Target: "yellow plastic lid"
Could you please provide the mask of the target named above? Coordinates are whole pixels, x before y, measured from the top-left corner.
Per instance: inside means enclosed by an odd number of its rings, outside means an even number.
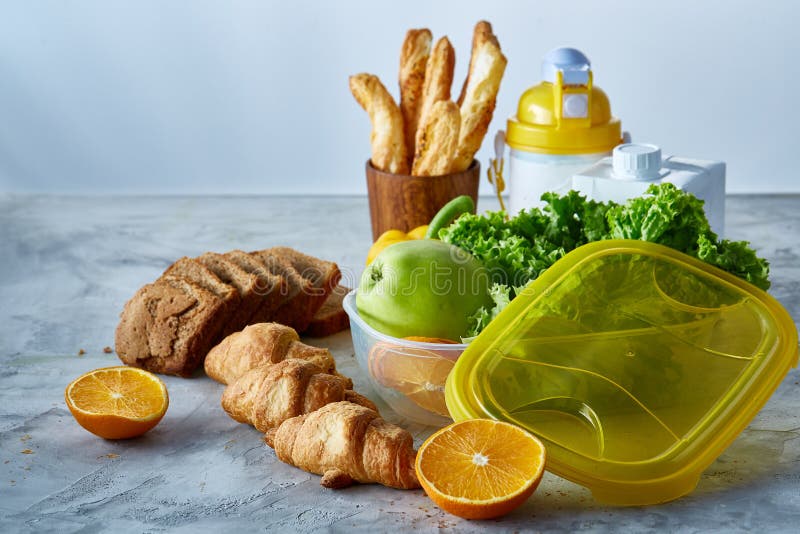
[[[622,142],[621,122],[611,115],[609,99],[601,89],[593,85],[593,76],[588,58],[579,51],[571,48],[558,48],[549,52],[543,60],[542,67],[543,82],[528,89],[520,98],[517,113],[507,121],[506,141],[511,148],[534,153],[567,155],[603,153],[609,151]]]
[[[692,492],[704,470],[750,422],[798,359],[797,331],[789,314],[773,297],[739,278],[667,247],[641,241],[613,240],[591,243],[570,252],[529,285],[471,344],[458,360],[446,383],[446,404],[455,421],[483,417],[514,422],[538,436],[547,447],[549,471],[589,488],[598,501],[624,506],[662,503]]]

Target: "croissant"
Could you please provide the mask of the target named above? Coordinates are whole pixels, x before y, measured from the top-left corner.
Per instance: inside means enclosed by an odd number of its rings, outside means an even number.
[[[223,409],[236,421],[250,424],[260,431],[265,432],[276,427],[287,419],[314,411],[329,403],[346,400],[377,410],[371,401],[348,388],[347,379],[325,373],[315,365],[307,361],[296,359],[288,359],[276,364],[259,366],[248,371],[225,388],[221,401]]]
[[[343,488],[355,482],[380,484],[401,489],[420,488],[414,465],[416,454],[411,433],[382,419],[375,410],[350,402],[344,401],[328,404],[313,412],[286,420],[278,427],[267,432],[264,439],[267,444],[275,449],[277,457],[282,461],[312,473],[322,475],[321,485],[332,488]]]
[[[230,384],[247,371],[263,364],[274,364],[289,358],[305,360],[314,364],[324,372],[338,375],[333,357],[328,349],[314,347],[301,343],[295,329],[278,323],[259,323],[248,326],[241,331],[228,336],[207,354],[204,365],[205,373],[213,379],[224,384]],[[348,389],[352,388],[352,382],[349,378],[341,377],[346,380]]]

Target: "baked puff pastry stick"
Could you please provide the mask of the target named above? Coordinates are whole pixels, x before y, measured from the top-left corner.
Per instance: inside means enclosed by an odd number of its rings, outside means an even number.
[[[205,373],[213,379],[224,384],[229,384],[249,370],[262,365],[278,363],[288,358],[301,359],[313,363],[323,371],[332,374],[336,374],[335,360],[328,349],[310,346],[302,343],[297,333],[293,328],[277,323],[258,323],[249,326],[238,332],[228,336],[207,354],[204,364]],[[348,387],[352,387],[352,382],[347,379]]]
[[[421,100],[427,65],[431,50],[432,33],[427,29],[410,29],[406,34],[401,50],[399,74],[400,100],[400,108],[403,119],[404,131],[407,153],[410,156],[414,154],[415,135],[420,118]]]
[[[459,140],[460,120],[460,112],[458,107],[454,102],[447,100],[441,100],[434,105],[427,117],[425,123],[421,125],[417,138],[417,147],[412,170],[412,176],[437,176],[449,173],[453,165]]]
[[[405,141],[402,115],[399,108],[378,77],[370,74],[362,73],[350,77],[349,82],[351,92],[356,100],[369,115],[372,124],[371,141],[371,159],[374,167],[385,172],[397,174],[408,174],[409,169],[408,154]]]
[[[482,22],[476,26],[473,44],[473,49],[469,72],[460,103],[461,123],[458,148],[452,172],[460,172],[466,170],[471,163],[483,140],[492,118],[501,81],[507,62],[501,51],[499,44],[488,23]]]
[[[450,100],[455,62],[455,52],[447,37],[442,37],[436,43],[427,64],[422,92],[422,100],[420,108],[418,126],[415,137],[419,137],[422,125],[424,125],[427,117],[436,103],[443,100]],[[415,139],[415,148],[418,140]]]
[[[317,410],[330,403],[346,400],[376,410],[375,405],[368,399],[349,389],[346,380],[341,377],[325,373],[312,363],[302,360],[288,359],[276,364],[258,367],[250,370],[226,387],[221,402],[223,408],[235,421],[250,424],[263,433],[275,428],[288,419]]]
[[[472,41],[470,62],[468,70],[468,74],[464,82],[458,99],[456,102],[459,106],[463,103],[469,81],[470,74],[473,70],[473,66],[476,56],[476,52],[480,44],[486,40],[490,39],[494,36],[491,24],[488,21],[482,20],[475,25],[473,32],[473,37]]]
[[[414,468],[416,452],[413,448],[413,439],[409,432],[380,418],[375,410],[346,401],[329,404],[311,413],[288,419],[275,430],[267,432],[264,439],[267,444],[275,449],[277,457],[282,461],[309,472],[322,475],[321,485],[333,488],[343,488],[355,482],[366,483],[377,483],[401,489],[412,489],[420,487]]]

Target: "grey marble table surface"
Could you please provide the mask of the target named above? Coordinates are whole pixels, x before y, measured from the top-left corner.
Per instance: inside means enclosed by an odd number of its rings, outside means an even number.
[[[177,258],[210,250],[255,249],[283,244],[340,263],[346,283],[355,286],[371,239],[366,198],[194,197],[61,197],[0,195],[0,532],[274,532],[499,531],[796,531],[800,518],[800,372],[794,368],[751,424],[704,473],[696,490],[684,498],[658,506],[624,508],[599,505],[588,490],[548,473],[531,500],[508,516],[492,521],[466,521],[442,512],[421,492],[364,485],[336,491],[319,487],[319,478],[280,462],[254,429],[231,420],[219,406],[222,386],[203,376],[191,379],[164,377],[170,396],[170,408],[158,427],[138,439],[106,442],[79,427],[65,406],[63,390],[72,379],[93,368],[118,364],[117,357],[102,350],[114,344],[114,331],[123,302]],[[733,196],[727,200],[728,237],[748,240],[771,262],[772,294],[800,321],[800,196]],[[355,361],[348,331],[314,342],[330,347],[342,372],[355,378],[356,388],[378,401]],[[410,430],[418,444],[432,429],[409,423],[378,402],[386,418]],[[491,200],[481,199],[481,209],[496,207]]]

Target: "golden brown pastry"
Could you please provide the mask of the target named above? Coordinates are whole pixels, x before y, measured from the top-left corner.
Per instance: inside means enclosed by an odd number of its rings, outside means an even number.
[[[418,141],[422,125],[426,122],[426,118],[435,104],[442,100],[450,100],[451,88],[455,63],[455,52],[447,37],[442,37],[435,45],[427,64],[418,121],[415,136],[415,148]]]
[[[289,358],[305,360],[314,364],[324,372],[336,374],[335,362],[329,350],[324,348],[319,348],[300,343],[298,333],[290,327],[276,323],[258,323],[249,326],[240,332],[229,335],[207,353],[204,365],[206,374],[213,379],[224,384],[229,384],[249,370],[264,364],[274,364]]]
[[[356,100],[369,115],[372,124],[371,141],[372,154],[371,159],[374,167],[385,172],[400,174],[408,174],[409,169],[408,154],[405,141],[402,115],[399,108],[378,77],[370,74],[362,73],[350,77],[349,82],[351,91]]]
[[[461,123],[458,146],[452,172],[460,172],[466,170],[472,162],[475,154],[479,149],[491,121],[501,81],[507,62],[501,51],[497,38],[491,32],[491,25],[482,21],[476,26],[473,44],[473,50],[468,77],[460,101]]]
[[[401,50],[399,76],[400,98],[400,109],[402,114],[407,152],[409,156],[414,154],[414,138],[420,118],[420,109],[422,90],[426,72],[426,66],[430,54],[432,35],[429,29],[410,29],[406,34]]]
[[[481,20],[474,26],[470,60],[467,77],[466,77],[457,101],[456,102],[460,107],[463,102],[465,97],[467,87],[469,83],[470,75],[473,71],[474,62],[477,56],[476,52],[480,44],[494,35],[491,24],[487,21]]]
[[[347,400],[374,409],[375,405],[368,399],[350,390],[346,379],[325,373],[315,365],[307,361],[294,359],[288,359],[273,365],[263,365],[248,371],[226,387],[221,402],[223,409],[236,421],[250,424],[260,431],[265,432],[276,427],[289,418],[312,412],[332,402]]]
[[[309,472],[322,475],[321,484],[326,487],[343,488],[355,482],[366,483],[378,483],[395,488],[412,489],[420,487],[415,471],[414,463],[416,455],[411,434],[407,431],[382,419],[375,410],[346,401],[330,403],[311,413],[286,420],[278,428],[265,433],[265,443],[274,448],[278,459]]]
[[[449,173],[453,165],[459,140],[460,120],[460,114],[458,106],[450,100],[443,100],[436,103],[420,128],[417,139],[417,147],[412,170],[412,176],[437,176]]]

